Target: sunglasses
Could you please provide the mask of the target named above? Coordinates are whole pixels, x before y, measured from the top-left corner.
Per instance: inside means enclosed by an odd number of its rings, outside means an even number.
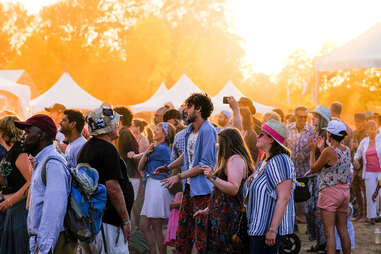
[[[265,132],[261,132],[258,136],[258,138],[262,138],[261,137],[265,136],[269,137],[269,135]]]

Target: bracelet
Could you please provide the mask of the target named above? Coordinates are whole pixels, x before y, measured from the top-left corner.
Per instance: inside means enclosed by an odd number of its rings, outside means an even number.
[[[128,225],[130,222],[129,218],[128,220],[123,222],[122,225]]]
[[[218,176],[214,175],[210,177],[212,178],[211,179],[214,181],[216,181],[217,177]]]
[[[267,231],[270,232],[272,232],[276,234],[277,234],[277,231],[271,228]]]

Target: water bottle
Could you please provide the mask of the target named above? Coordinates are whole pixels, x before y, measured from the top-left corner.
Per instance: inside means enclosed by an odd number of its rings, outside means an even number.
[[[378,227],[376,227],[375,230],[374,235],[375,233],[375,244],[381,244],[381,229]]]

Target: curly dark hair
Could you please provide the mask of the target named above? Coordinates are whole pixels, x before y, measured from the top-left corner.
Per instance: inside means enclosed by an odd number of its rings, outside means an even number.
[[[214,109],[213,104],[210,97],[206,94],[197,93],[193,93],[191,96],[186,99],[185,104],[188,106],[194,106],[195,109],[200,109],[201,115],[202,118],[206,120],[211,114],[212,113]]]
[[[114,108],[114,111],[121,115],[120,120],[123,126],[130,127],[131,127],[133,116],[131,110],[126,107],[120,106],[122,107],[118,107]]]

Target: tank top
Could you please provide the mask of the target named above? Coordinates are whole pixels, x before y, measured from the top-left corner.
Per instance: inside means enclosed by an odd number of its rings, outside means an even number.
[[[21,142],[16,142],[12,147],[6,154],[0,162],[0,175],[2,179],[1,184],[1,189],[3,194],[11,194],[16,192],[27,182],[23,176],[16,166],[16,161],[19,156],[22,152]]]
[[[320,175],[320,180],[319,191],[327,187],[330,187],[339,184],[346,184],[349,182],[351,163],[351,157],[350,150],[347,146],[345,150],[346,151],[342,151],[338,148],[332,147],[337,154],[338,158],[336,165],[330,167],[326,166],[321,170]]]

